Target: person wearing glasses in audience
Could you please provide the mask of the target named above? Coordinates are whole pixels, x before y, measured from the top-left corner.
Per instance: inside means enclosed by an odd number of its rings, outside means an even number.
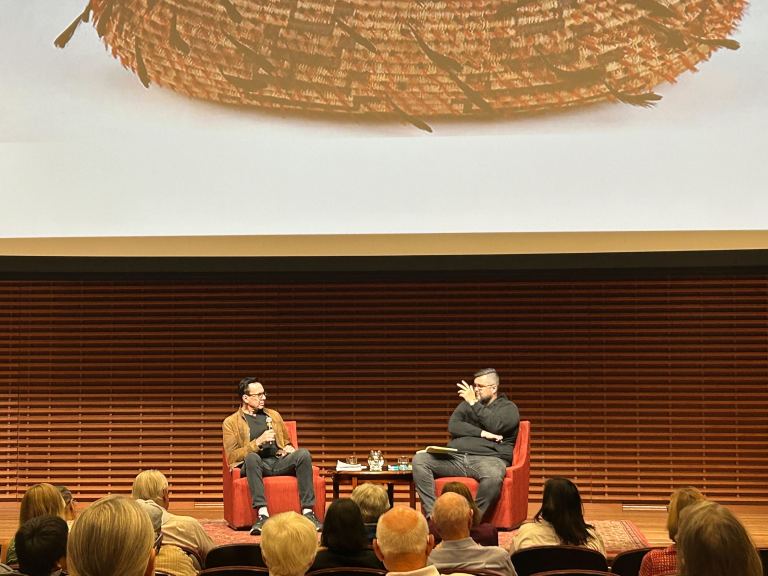
[[[306,449],[293,447],[283,419],[277,411],[265,407],[267,394],[262,384],[252,377],[246,377],[241,380],[238,387],[238,394],[241,401],[241,407],[223,421],[223,445],[230,468],[240,467],[247,478],[252,499],[252,507],[257,510],[258,517],[251,530],[251,534],[259,535],[269,515],[264,489],[263,476],[295,475],[297,479],[302,513],[319,530],[323,527],[313,512],[315,501],[311,453]]]
[[[449,418],[448,428],[451,438],[447,446],[456,449],[457,453],[441,454],[432,454],[421,451],[413,457],[413,475],[416,489],[419,494],[424,514],[429,517],[435,501],[434,478],[450,476],[474,478],[478,483],[476,504],[482,517],[498,498],[507,467],[512,464],[514,448],[518,432],[520,419],[517,406],[504,395],[499,394],[500,379],[495,369],[487,368],[475,373],[473,386],[463,380],[457,384],[462,401]]]

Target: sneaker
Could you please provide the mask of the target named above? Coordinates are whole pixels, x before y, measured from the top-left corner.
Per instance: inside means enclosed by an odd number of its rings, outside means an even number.
[[[253,525],[250,531],[250,535],[254,535],[255,536],[260,535],[264,524],[268,520],[269,516],[261,516]]]
[[[322,523],[318,520],[313,511],[310,511],[306,513],[305,512],[304,517],[310,520],[313,524],[318,532],[322,530]]]

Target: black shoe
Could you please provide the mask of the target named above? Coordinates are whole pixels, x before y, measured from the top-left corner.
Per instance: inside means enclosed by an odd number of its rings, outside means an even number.
[[[322,523],[318,520],[313,511],[309,511],[302,515],[311,521],[315,527],[316,531],[318,531],[318,532],[322,530]]]
[[[269,516],[261,516],[253,525],[250,531],[250,535],[260,535],[264,524],[269,518]]]

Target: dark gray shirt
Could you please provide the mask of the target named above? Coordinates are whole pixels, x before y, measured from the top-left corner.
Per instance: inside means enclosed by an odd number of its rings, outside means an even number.
[[[464,453],[479,455],[492,455],[503,459],[508,465],[512,464],[514,448],[518,432],[520,418],[517,406],[505,396],[501,396],[487,405],[477,402],[471,407],[467,402],[463,402],[457,406],[449,420],[448,428],[452,439],[447,445]],[[483,430],[503,436],[503,440],[499,443],[489,439],[481,438],[480,434]]]

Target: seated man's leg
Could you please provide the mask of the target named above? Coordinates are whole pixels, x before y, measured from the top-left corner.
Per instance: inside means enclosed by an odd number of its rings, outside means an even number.
[[[477,480],[479,485],[476,497],[476,504],[483,517],[486,512],[495,502],[499,496],[503,480],[506,473],[506,463],[502,460],[493,456],[468,456],[469,476]]]
[[[252,507],[256,509],[267,505],[264,490],[263,480],[264,464],[258,453],[252,452],[246,455],[242,468],[246,475],[252,499]]]
[[[467,472],[463,464],[465,455],[454,454],[438,455],[421,452],[414,455],[412,463],[414,483],[422,505],[422,511],[426,516],[430,515],[436,498],[434,481],[436,477],[455,476],[466,476]]]
[[[302,509],[313,508],[315,504],[315,497],[313,479],[312,461],[310,451],[300,448],[293,452],[276,460],[271,469],[265,470],[265,475],[270,476],[296,475],[298,484],[300,501]]]

